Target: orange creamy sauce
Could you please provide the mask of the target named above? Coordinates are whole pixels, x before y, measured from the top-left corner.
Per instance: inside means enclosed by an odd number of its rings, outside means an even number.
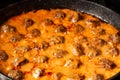
[[[4,50],[8,55],[8,59],[4,61],[0,60],[0,72],[7,74],[12,70],[18,70],[22,71],[23,75],[22,80],[88,80],[92,80],[92,76],[95,74],[101,74],[104,76],[104,80],[109,78],[114,75],[120,71],[119,66],[120,68],[120,54],[119,56],[120,46],[119,48],[120,43],[119,42],[115,43],[111,40],[110,41],[109,36],[118,34],[118,30],[111,25],[101,21],[98,19],[92,16],[87,14],[74,11],[67,9],[51,9],[50,11],[40,9],[42,10],[27,12],[29,13],[22,13],[21,15],[15,16],[9,19],[5,24],[13,26],[16,28],[16,32],[2,32],[1,30],[0,37],[0,50]],[[116,66],[112,69],[107,70],[109,69],[104,68],[99,65],[99,60],[105,58],[111,60]],[[17,41],[13,42],[10,41],[11,36],[12,36],[19,33],[23,34],[24,38]],[[52,43],[52,38],[56,36],[60,36],[64,37],[64,41],[60,43],[58,38],[58,43],[54,43],[54,39]],[[34,21],[34,23],[26,28],[24,21],[26,19],[30,19]],[[26,51],[19,50],[15,49],[19,46],[28,46],[31,48]],[[37,67],[37,69],[41,69],[43,70],[42,74],[38,74],[38,78],[34,76],[34,71]],[[38,36],[34,36],[29,32],[34,29],[36,29],[40,31],[40,32]],[[109,54],[109,47],[116,48],[117,50],[118,55],[114,55],[114,50],[113,52]],[[65,13],[65,15],[61,17],[59,17],[55,15],[57,11],[61,11]],[[48,58],[45,62],[38,58],[40,56],[45,56]],[[96,39],[101,39],[105,41],[105,44],[101,45],[103,43],[97,43]],[[60,30],[60,31],[56,29],[56,25],[61,25],[65,27]],[[44,44],[41,48],[41,44],[43,41],[47,42],[49,46],[45,47]],[[17,65],[22,62],[23,58],[24,58],[28,61],[24,64],[20,65]],[[44,21],[47,19],[54,21],[51,24],[48,20],[48,23]],[[80,46],[80,50],[76,49],[76,45]],[[77,75],[84,76],[84,77],[85,78],[81,79]],[[19,61],[15,61],[15,59],[21,59],[20,63]],[[61,76],[57,75],[54,76],[55,73],[59,73],[60,75]],[[36,44],[40,48],[34,48]],[[62,50],[61,54],[58,50]],[[96,50],[95,56],[94,54],[94,50]],[[96,53],[100,53],[98,56]],[[89,57],[90,51],[92,55],[91,54]],[[108,55],[107,52],[107,48],[108,50]],[[79,17],[78,19],[78,15],[79,13]],[[93,54],[92,54],[92,50],[93,50]],[[77,19],[77,21],[74,20]]]

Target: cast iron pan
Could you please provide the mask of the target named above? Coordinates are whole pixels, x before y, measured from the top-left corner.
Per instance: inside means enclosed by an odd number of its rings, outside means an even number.
[[[19,1],[21,2],[17,3],[7,6],[7,7],[0,10],[0,24],[4,23],[6,20],[13,16],[21,14],[23,12],[27,12],[33,10],[44,9],[63,8],[67,8],[72,9],[78,11],[84,12],[88,14],[90,14],[97,17],[103,21],[104,21],[113,25],[117,28],[120,29],[120,16],[116,13],[109,9],[105,7],[92,2],[87,1],[83,0],[26,0],[22,1]],[[120,80],[120,78],[118,78],[120,75],[120,73],[116,73],[116,75],[107,80]],[[8,77],[6,77],[6,79],[0,78],[3,80],[12,80]],[[0,75],[4,75],[2,74],[0,74]],[[5,74],[4,77],[5,78]]]

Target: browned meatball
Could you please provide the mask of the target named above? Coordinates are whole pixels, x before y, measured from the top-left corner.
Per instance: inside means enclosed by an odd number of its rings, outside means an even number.
[[[49,58],[47,56],[41,55],[34,58],[34,60],[35,62],[40,63],[44,63],[48,62]]]
[[[30,32],[31,37],[37,37],[41,35],[41,34],[40,30],[36,29],[32,29]]]
[[[60,58],[64,57],[67,52],[66,50],[59,49],[55,49],[54,53],[53,51],[53,56],[57,58]]]
[[[87,48],[85,51],[86,56],[88,56],[90,58],[94,58],[100,55],[101,53],[101,51],[100,50],[93,47],[94,48]]]
[[[18,57],[14,59],[13,63],[15,67],[24,65],[24,64],[28,63],[28,60],[26,58],[22,57]]]
[[[116,66],[116,64],[112,61],[108,59],[104,58],[100,60],[99,59],[98,63],[101,67],[106,69],[109,70],[114,69]]]
[[[83,49],[83,47],[79,44],[74,44],[71,50],[72,50],[72,54],[76,56],[80,56],[84,54]]]
[[[13,42],[17,42],[24,38],[24,35],[22,34],[16,34],[12,36],[9,40],[9,41],[15,43]]]
[[[34,68],[32,72],[32,76],[37,79],[38,78],[42,76],[44,72],[44,70],[40,68]]]
[[[62,25],[56,25],[55,28],[55,32],[66,32],[67,30],[67,28]]]
[[[1,32],[5,33],[12,32],[16,32],[16,28],[10,25],[4,24],[6,25],[1,26]]]
[[[81,32],[85,30],[85,28],[79,24],[77,24],[73,26],[75,30],[75,33],[77,33]]]
[[[110,47],[106,50],[106,54],[109,54],[113,56],[114,57],[119,55],[119,52],[117,48],[115,47]]]
[[[120,36],[119,32],[115,34],[111,34],[108,36],[108,40],[114,43],[119,43],[120,41]]]
[[[92,80],[105,80],[103,75],[101,74],[95,74],[92,76]]]
[[[75,73],[73,74],[72,72],[72,74],[68,76],[67,80],[84,80],[86,78],[84,77],[86,76]]]
[[[26,20],[25,18],[23,23],[26,28],[32,26],[34,23],[35,22],[31,19],[27,18]]]
[[[79,68],[81,64],[82,64],[80,60],[69,58],[71,59],[66,60],[66,64],[65,62],[64,66],[70,68],[75,69]]]
[[[102,35],[106,34],[106,30],[104,29],[100,29],[99,32],[100,35]]]
[[[40,50],[40,46],[38,44],[34,44],[34,47],[32,47],[36,50]]]
[[[70,17],[69,20],[69,21],[74,22],[72,23],[78,22],[78,21],[83,19],[83,15],[82,17],[78,12],[73,13]]]
[[[21,80],[23,77],[23,73],[19,70],[11,70],[8,74],[8,76],[12,78],[14,80]]]
[[[8,59],[8,55],[4,50],[0,50],[0,61],[6,61]]]
[[[30,46],[17,46],[16,48],[15,46],[14,52],[17,53],[23,53],[27,52],[31,50]]]
[[[65,42],[65,40],[64,36],[53,36],[52,38],[51,36],[50,43],[53,44],[61,44]]]
[[[96,46],[101,48],[103,46],[108,43],[104,40],[99,38],[93,38],[91,41],[92,45]]]
[[[66,15],[63,11],[56,11],[53,15],[54,18],[59,19],[63,19],[67,16]]]
[[[74,42],[77,43],[78,43],[84,46],[86,45],[87,42],[88,44],[88,39],[89,41],[88,37],[83,36],[79,36],[79,37],[74,38]]]
[[[46,50],[49,46],[49,43],[45,41],[44,41],[42,42],[41,42],[40,46],[39,44],[40,49]]]
[[[52,79],[55,80],[61,80],[62,74],[59,72],[55,72],[57,73],[53,73],[51,76]]]
[[[100,22],[96,20],[87,20],[86,22],[86,26],[90,28],[97,28],[95,27],[100,26]]]
[[[41,22],[46,26],[49,26],[53,24],[54,22],[50,19],[46,19]]]

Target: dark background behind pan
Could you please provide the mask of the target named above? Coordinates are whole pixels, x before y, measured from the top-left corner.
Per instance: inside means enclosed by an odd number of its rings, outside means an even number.
[[[98,17],[105,21],[113,24],[117,27],[120,28],[120,22],[119,18],[120,19],[119,15],[115,14],[110,10],[106,9],[109,11],[107,12],[101,11],[101,8],[98,8],[101,6],[97,5],[97,7],[92,6],[90,5],[86,5],[89,6],[91,8],[93,8],[97,10],[99,12],[103,14],[107,14],[104,16],[103,16],[99,14],[99,16],[95,13],[91,11],[91,13],[95,14]],[[21,3],[21,4],[17,4],[19,5],[15,7],[11,7],[11,9],[14,9],[14,13],[10,12],[11,13],[7,13],[9,10],[9,8],[3,10],[6,10],[2,13],[0,13],[0,19],[1,19],[3,20],[2,22],[0,20],[0,24],[1,23],[9,17],[14,15],[12,15],[13,14],[17,14],[21,13],[22,9],[24,11],[28,11],[35,8],[36,10],[39,6],[39,9],[40,7],[41,6],[36,3],[37,5],[32,4],[31,3],[27,3],[28,5],[31,4],[31,5],[32,6],[28,6],[28,7],[24,4]],[[115,1],[111,0],[90,0],[88,1],[92,1],[105,6],[110,8],[116,12],[120,14],[120,5],[119,7],[120,1],[118,0],[113,0]],[[8,1],[4,0],[0,0],[0,8],[3,8],[10,4],[14,3],[18,2],[17,3],[22,1],[24,0],[10,0]],[[118,72],[118,74],[111,78],[111,80],[120,80],[120,75]],[[79,10],[79,6],[76,7],[76,6],[71,7],[75,9],[77,8],[78,12]],[[51,4],[50,6],[46,6],[45,8],[47,8],[51,6]],[[90,11],[87,9],[89,7],[86,7],[86,10]],[[43,6],[48,5],[50,4],[43,4],[45,5]],[[67,4],[66,4],[66,6],[71,6]],[[80,3],[75,3],[77,5]],[[69,0],[66,0],[66,2],[69,1]],[[114,18],[111,18],[112,15]],[[109,19],[113,19],[114,20],[109,20]],[[28,1],[32,1],[34,0],[30,0]],[[52,0],[51,1],[55,1],[56,0]],[[65,1],[61,2],[61,3],[65,3],[63,2]],[[53,3],[54,4],[56,2],[53,2]],[[47,1],[45,0],[43,2]],[[21,5],[23,6],[21,7],[20,5]],[[48,1],[50,1],[51,0],[48,0]],[[81,4],[84,5],[86,4]],[[112,13],[107,13],[110,12]],[[57,0],[59,1],[61,0]],[[72,1],[74,2],[74,0]],[[42,5],[41,7],[43,7]],[[55,5],[54,7],[56,7]],[[83,11],[85,11],[84,9]],[[70,0],[71,1],[73,0]],[[32,7],[33,6],[35,7]],[[32,9],[29,9],[30,8]],[[107,19],[104,19],[105,18]],[[112,79],[113,78],[115,79]]]

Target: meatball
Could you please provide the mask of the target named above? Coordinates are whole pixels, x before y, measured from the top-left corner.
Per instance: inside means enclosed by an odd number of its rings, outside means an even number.
[[[110,47],[106,50],[106,54],[109,54],[113,56],[114,57],[119,55],[119,52],[117,48],[115,47]]]
[[[34,70],[33,68],[32,75],[34,78],[38,78],[42,76],[44,72],[44,70],[40,68],[35,68]]]
[[[9,41],[15,43],[13,42],[17,42],[24,38],[24,35],[22,34],[16,34],[12,36],[9,40]]]
[[[55,32],[66,32],[67,30],[67,28],[62,25],[56,25],[55,28]]]
[[[50,19],[46,19],[41,22],[46,26],[49,26],[55,23]]]
[[[57,58],[63,58],[67,52],[66,50],[59,49],[55,49],[54,53],[53,51],[53,56]]]
[[[81,32],[85,30],[85,28],[79,24],[77,24],[73,26],[75,30],[75,33],[77,33]]]
[[[0,50],[0,61],[6,61],[8,59],[8,55],[4,50]]]
[[[27,18],[23,20],[25,21],[23,23],[26,28],[32,26],[34,23],[35,22],[31,19]]]
[[[41,33],[40,30],[36,29],[32,29],[30,32],[31,37],[36,37],[40,36]]]
[[[96,20],[87,20],[85,23],[87,27],[92,28],[97,28],[95,27],[100,26],[100,22]]]
[[[88,39],[89,41],[88,37],[82,36],[84,35],[79,35],[79,36],[74,38],[74,42],[80,44],[84,47],[86,44],[87,42],[88,44]]]
[[[49,59],[47,56],[41,56],[43,55],[39,56],[38,56],[34,58],[34,61],[38,63],[47,63]]]
[[[66,67],[70,68],[75,69],[79,68],[82,63],[81,64],[80,60],[74,59],[70,59],[72,58],[68,59],[64,65]]]
[[[92,76],[92,80],[105,80],[103,75],[101,74],[95,74]]]
[[[108,43],[104,40],[99,38],[93,38],[91,41],[92,45],[96,46],[101,48],[103,46]]]
[[[63,19],[67,16],[66,15],[63,11],[56,11],[53,15],[54,18],[59,19]]]
[[[85,52],[86,56],[88,56],[90,58],[94,58],[100,55],[101,53],[101,51],[100,50],[93,47],[91,48],[86,48]]]
[[[17,46],[14,50],[15,53],[25,53],[31,50],[30,46]]]
[[[82,17],[78,12],[75,12],[70,16],[69,21],[70,21],[74,23],[79,21],[79,20],[83,19],[83,15]]]
[[[99,32],[100,35],[102,35],[106,34],[106,30],[104,29],[100,29]]]
[[[34,49],[37,50],[45,50],[50,46],[48,42],[44,41],[43,41],[39,44],[34,44]]]
[[[64,36],[53,36],[52,38],[51,36],[50,43],[53,44],[61,44],[65,42],[65,40]]]
[[[36,50],[40,50],[40,48],[38,44],[34,44],[34,49]]]
[[[51,76],[52,79],[55,80],[61,80],[62,74],[59,72],[55,72],[57,73],[53,73]]]
[[[8,74],[8,76],[12,78],[14,80],[21,80],[23,77],[23,73],[19,70],[11,70]]]
[[[83,75],[78,74],[74,73],[75,74],[71,74],[67,79],[68,80],[84,80],[85,78],[85,76]]]
[[[12,32],[16,32],[16,28],[10,25],[4,24],[6,25],[1,26],[1,32],[5,33]]]
[[[45,41],[43,41],[42,43],[41,41],[40,48],[41,49],[45,50],[49,47],[49,43]]]
[[[116,64],[112,61],[108,59],[104,58],[100,60],[99,59],[98,64],[103,68],[109,70],[114,69],[116,66]]]
[[[119,32],[115,34],[111,34],[108,36],[108,40],[114,43],[119,43],[120,41],[120,36]]]
[[[71,49],[73,54],[73,55],[78,56],[82,55],[84,52],[83,51],[83,47],[79,44],[74,44]]]
[[[24,65],[24,64],[28,63],[28,60],[26,58],[22,57],[19,57],[15,58],[13,63],[15,67]]]

